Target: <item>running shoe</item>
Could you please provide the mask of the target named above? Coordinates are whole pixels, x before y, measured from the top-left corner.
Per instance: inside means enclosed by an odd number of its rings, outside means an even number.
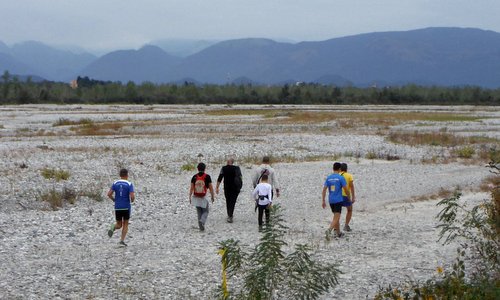
[[[342,232],[338,232],[340,233],[336,233],[335,237],[338,238],[340,238],[344,236],[345,234]]]
[[[110,227],[109,231],[108,229],[108,236],[111,238],[113,235],[115,228],[115,224],[112,224]]]
[[[205,229],[204,224],[203,223],[199,221],[199,227],[200,231],[204,231]]]
[[[125,247],[128,245],[123,241],[120,241],[119,244],[120,246]]]
[[[351,229],[349,225],[345,225],[344,227],[344,231],[349,232],[351,231]]]
[[[228,223],[233,223],[233,218],[232,217],[228,217],[227,220]]]

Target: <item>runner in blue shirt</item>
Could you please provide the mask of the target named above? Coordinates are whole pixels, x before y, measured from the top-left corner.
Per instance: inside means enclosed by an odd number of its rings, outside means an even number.
[[[116,229],[122,228],[121,237],[119,244],[122,246],[127,246],[124,240],[128,231],[128,225],[130,217],[131,209],[131,202],[134,202],[135,198],[134,185],[128,181],[128,169],[120,169],[120,177],[121,179],[114,182],[107,194],[110,199],[114,202],[115,213],[116,219],[116,224],[112,224],[108,232],[108,236],[111,237]]]
[[[340,238],[344,235],[340,230],[340,223],[339,223],[341,212],[343,200],[342,190],[344,189],[347,195],[350,195],[347,192],[347,185],[346,181],[344,177],[340,175],[341,164],[336,161],[333,165],[333,169],[334,173],[328,176],[325,181],[323,188],[322,195],[322,206],[324,210],[326,207],[326,203],[325,201],[327,189],[329,193],[328,195],[329,203],[332,211],[334,215],[331,223],[329,227],[326,231],[326,237],[328,240],[333,229],[335,229],[336,237]]]

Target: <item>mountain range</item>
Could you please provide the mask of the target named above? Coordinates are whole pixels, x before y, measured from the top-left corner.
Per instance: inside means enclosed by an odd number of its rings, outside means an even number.
[[[94,79],[126,82],[133,81],[138,83],[148,81],[156,83],[181,82],[188,79],[200,83],[234,83],[281,84],[289,82],[312,82],[326,84],[365,86],[375,85],[400,85],[410,83],[441,86],[474,85],[491,88],[500,88],[500,33],[472,28],[454,28],[440,27],[404,31],[370,33],[330,39],[324,41],[292,43],[256,38],[221,41],[178,42],[175,55],[166,51],[175,52],[168,40],[157,41],[157,45],[149,44],[137,50],[120,50],[111,52],[99,57],[88,53],[75,53],[50,47],[37,42],[24,42],[10,47],[0,41],[0,71],[8,70],[12,74],[37,75],[49,80],[66,81],[81,76],[87,76]]]

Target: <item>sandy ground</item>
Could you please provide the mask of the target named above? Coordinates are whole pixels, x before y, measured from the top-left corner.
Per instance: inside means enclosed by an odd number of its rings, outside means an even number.
[[[218,242],[231,237],[252,248],[260,238],[250,193],[249,181],[254,167],[250,159],[267,154],[295,159],[274,164],[282,184],[282,196],[276,201],[282,205],[289,229],[285,239],[291,248],[296,243],[312,244],[318,261],[336,261],[343,272],[338,286],[322,298],[327,299],[371,299],[379,286],[407,279],[425,280],[435,275],[437,266],[449,267],[455,257],[455,245],[442,246],[438,240],[436,215],[440,210],[429,196],[444,190],[465,189],[464,202],[475,203],[487,198],[487,194],[475,191],[488,172],[481,163],[421,164],[422,157],[447,151],[433,147],[414,147],[390,144],[383,137],[366,132],[318,132],[313,125],[263,124],[256,116],[222,117],[204,117],[204,125],[200,126],[199,108],[169,107],[51,107],[29,106],[25,107],[0,107],[1,186],[5,189],[0,198],[0,299],[209,299],[220,282],[220,258],[217,254]],[[242,166],[245,184],[237,204],[234,224],[226,223],[225,203],[221,193],[211,207],[206,232],[197,230],[195,209],[189,205],[187,196],[189,180],[194,172],[181,170],[182,164],[196,162],[200,153],[208,164],[208,172],[215,178],[227,155],[235,155]],[[78,191],[91,191],[104,195],[120,167],[128,167],[137,190],[137,201],[134,205],[127,248],[117,246],[118,237],[108,238],[105,231],[113,220],[112,204],[108,199],[101,202],[85,197],[56,211],[50,210],[47,204],[37,200],[42,192],[64,187]],[[307,161],[307,155],[327,156],[347,152],[358,152],[360,157],[346,156],[338,158],[348,163],[355,180],[358,200],[351,225],[353,230],[342,239],[326,241],[323,234],[332,216],[331,211],[321,209],[321,189],[324,178],[331,170],[332,160]],[[136,123],[110,135],[84,136],[73,134],[69,127],[51,126],[61,117],[77,120],[83,116],[98,120],[123,120]],[[476,109],[476,114],[490,117],[484,121],[469,124],[466,130],[498,136],[498,111]],[[71,172],[70,180],[58,182],[43,178],[39,173],[42,168],[59,168]],[[394,161],[364,159],[365,152],[374,151],[396,153],[402,159]],[[464,124],[450,123],[447,127],[459,133]],[[159,123],[145,129],[139,124],[152,119]],[[35,134],[41,130],[56,132],[56,136]],[[430,128],[442,128],[442,124],[425,124]],[[341,145],[348,137],[351,145]],[[430,111],[436,108],[422,107]]]

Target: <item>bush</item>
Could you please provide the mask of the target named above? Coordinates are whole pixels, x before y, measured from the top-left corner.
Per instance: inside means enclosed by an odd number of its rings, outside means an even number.
[[[223,281],[219,293],[219,299],[316,299],[337,284],[340,272],[335,264],[319,263],[314,260],[310,254],[311,247],[307,245],[296,244],[293,252],[286,256],[282,248],[288,244],[282,239],[288,228],[285,226],[279,205],[271,207],[271,222],[263,228],[259,244],[253,250],[248,253],[242,250],[238,241],[231,239],[219,243],[221,251],[223,268]],[[242,284],[236,285],[240,289],[236,291],[229,291],[227,287],[226,276],[236,280],[241,277]]]
[[[471,157],[475,154],[475,150],[473,147],[469,146],[465,146],[455,150],[454,153],[460,158],[473,158]]]
[[[62,207],[65,202],[72,204],[76,202],[78,195],[74,190],[64,187],[61,192],[54,188],[44,193],[39,193],[39,199],[42,201],[48,202],[53,210],[57,210],[58,208]]]
[[[374,299],[471,299],[492,300],[500,299],[500,188],[496,180],[494,185],[491,190],[491,198],[471,208],[460,202],[461,193],[457,192],[451,197],[444,199],[437,205],[443,207],[438,216],[440,222],[438,226],[440,239],[446,244],[456,240],[460,240],[460,245],[457,251],[457,257],[450,271],[445,271],[438,266],[439,277],[431,279],[424,283],[412,282],[401,283],[396,286],[381,287]],[[493,154],[489,166],[495,175],[500,176],[499,162]]]
[[[53,168],[45,168],[41,170],[41,175],[46,179],[54,179],[57,181],[65,180],[69,179],[70,175],[70,171],[51,169]]]
[[[196,167],[195,166],[194,164],[185,164],[181,166],[181,171],[194,171]]]

